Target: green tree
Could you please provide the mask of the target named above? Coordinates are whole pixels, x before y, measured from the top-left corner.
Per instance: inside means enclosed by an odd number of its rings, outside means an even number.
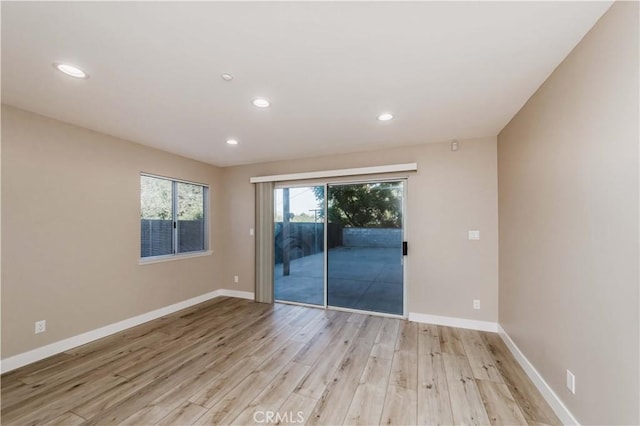
[[[172,198],[173,186],[170,180],[145,176],[141,176],[141,218],[146,219],[155,219],[168,220],[172,219]],[[190,184],[179,182],[177,186],[178,197],[177,204],[179,220],[201,220],[204,216],[204,201],[203,187],[199,185]]]
[[[184,183],[177,183],[178,195],[178,216],[179,220],[200,220],[204,218],[203,202],[204,198],[202,186]]]
[[[158,219],[167,220],[172,218],[172,185],[171,181],[147,176],[141,176],[141,218],[146,219]]]
[[[379,183],[337,186],[331,187],[328,196],[328,211],[329,221],[333,223],[340,223],[347,227],[401,228],[402,216],[402,190],[400,184],[393,182],[383,182]],[[314,193],[320,205],[324,196],[324,187],[314,187]]]

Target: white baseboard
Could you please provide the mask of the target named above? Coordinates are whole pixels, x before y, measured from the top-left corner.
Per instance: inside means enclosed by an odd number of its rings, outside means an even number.
[[[219,296],[224,296],[238,298],[253,300],[255,299],[255,293],[253,292],[242,291],[236,290],[224,289],[220,289],[222,290],[217,290],[220,292]]]
[[[561,400],[536,369],[520,350],[502,327],[498,325],[498,333],[515,358],[547,402],[564,425],[579,425],[577,420]]]
[[[140,315],[62,340],[4,359],[0,361],[0,372],[4,373],[46,358],[51,356],[85,344],[158,318],[162,317],[198,304],[217,297],[224,296],[249,299],[254,299],[254,294],[250,292],[222,289],[214,291]]]
[[[494,322],[475,320],[461,318],[415,313],[409,313],[408,320],[414,322],[439,325],[476,330],[492,332],[498,332],[498,324]]]

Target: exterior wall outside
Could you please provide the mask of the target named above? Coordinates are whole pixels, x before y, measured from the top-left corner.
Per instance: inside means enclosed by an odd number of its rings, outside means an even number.
[[[402,243],[403,232],[402,229],[376,228],[343,228],[343,245],[349,247],[364,247],[387,248],[400,247]]]

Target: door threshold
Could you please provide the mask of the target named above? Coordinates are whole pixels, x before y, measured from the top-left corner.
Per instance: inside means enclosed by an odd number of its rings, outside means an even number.
[[[393,314],[381,312],[363,310],[348,308],[332,306],[327,306],[327,309],[330,310],[340,311],[344,312],[361,314],[377,316],[390,318],[403,319],[408,319],[404,314]]]
[[[274,299],[274,302],[277,303],[313,308],[317,308],[327,310],[341,311],[342,312],[353,313],[376,316],[399,319],[407,319],[407,315],[384,313],[385,312],[380,312],[363,310],[348,308],[332,306],[326,306],[314,304],[284,300]]]
[[[291,305],[308,307],[313,308],[318,308],[325,309],[325,306],[316,304],[313,304],[301,302],[282,300],[278,299],[274,299],[274,302],[279,303]]]

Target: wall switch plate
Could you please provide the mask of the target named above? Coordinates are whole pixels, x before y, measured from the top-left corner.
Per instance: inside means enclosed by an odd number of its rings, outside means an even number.
[[[250,236],[254,236],[254,228],[250,228],[249,233]]]
[[[575,377],[573,373],[568,370],[566,370],[566,385],[569,390],[574,394],[575,394]]]
[[[238,283],[239,282],[239,278],[236,274],[234,277],[234,283]]]
[[[478,230],[472,230],[468,231],[468,240],[480,240],[480,231]]]
[[[477,310],[481,309],[480,308],[480,301],[479,299],[475,299],[474,301],[473,299],[473,308]]]
[[[42,333],[46,331],[46,320],[35,321],[35,334],[37,334]]]

